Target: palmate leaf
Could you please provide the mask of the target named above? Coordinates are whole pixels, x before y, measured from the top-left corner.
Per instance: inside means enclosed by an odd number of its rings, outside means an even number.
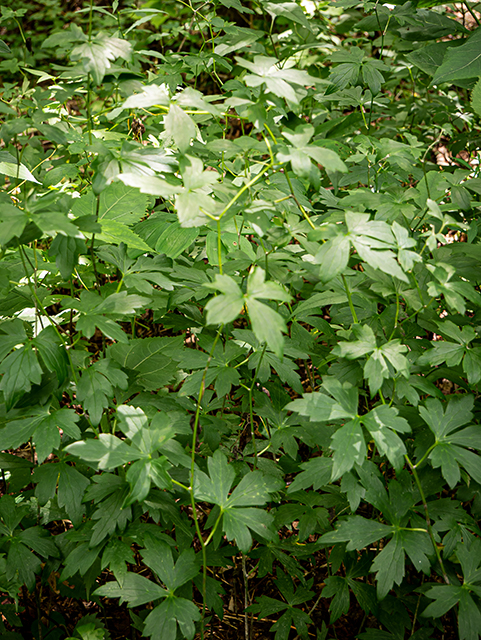
[[[30,391],[33,384],[40,384],[42,377],[42,370],[38,361],[37,355],[30,344],[27,344],[16,350],[6,357],[0,365],[0,372],[3,376],[0,382],[0,390],[3,392],[7,409],[10,409],[14,404],[20,393],[25,393]]]
[[[20,539],[16,537],[10,543],[7,557],[6,576],[8,580],[18,579],[21,584],[25,584],[29,590],[33,589],[35,582],[35,574],[39,573],[41,569],[41,560],[31,552],[29,548],[22,543]]]
[[[234,320],[239,315],[245,303],[255,336],[261,343],[265,342],[280,359],[283,353],[284,341],[282,333],[286,331],[286,324],[284,318],[276,311],[258,300],[267,299],[288,302],[291,298],[281,285],[275,282],[265,280],[265,271],[257,266],[250,271],[247,284],[247,292],[244,296],[240,288],[231,276],[216,274],[214,282],[204,286],[221,291],[221,294],[210,300],[205,307],[208,324],[226,323]]]
[[[119,438],[111,434],[101,433],[99,438],[76,442],[69,445],[65,448],[66,452],[76,456],[85,461],[90,463],[94,463],[98,468],[108,470],[113,469],[126,463],[144,457],[144,454],[137,448],[131,447]]]
[[[291,162],[292,169],[297,176],[304,177],[309,176],[312,165],[310,158],[314,160],[325,167],[330,171],[334,171],[347,172],[347,167],[335,151],[308,143],[314,134],[314,127],[308,125],[297,129],[295,133],[284,132],[283,134],[293,146],[285,148],[281,148],[277,155],[280,162]]]
[[[128,344],[118,344],[110,346],[107,353],[123,368],[132,372],[137,376],[136,381],[147,391],[156,390],[171,382],[176,370],[173,364],[173,358],[177,359],[178,355],[182,353],[182,337],[174,337],[164,338],[156,337],[130,340]]]
[[[377,341],[373,331],[368,325],[353,325],[353,332],[357,340],[340,343],[334,347],[333,353],[342,357],[353,359],[368,355],[364,368],[364,373],[369,382],[371,395],[375,394],[381,387],[385,379],[393,378],[389,365],[393,367],[396,372],[408,378],[410,372],[408,360],[404,354],[408,350],[406,345],[401,344],[401,340],[391,340],[380,347],[377,346]]]
[[[82,514],[82,508],[81,504],[84,492],[89,484],[89,480],[74,467],[63,462],[39,466],[35,469],[34,478],[37,485],[35,490],[35,494],[42,506],[53,497],[58,490],[57,498],[59,506],[65,509],[68,516],[76,526],[79,524]]]
[[[342,427],[336,431],[332,438],[331,447],[334,451],[331,481],[334,481],[341,477],[344,473],[351,470],[355,463],[362,465],[366,457],[367,450],[361,425],[361,421],[358,417],[348,422]]]
[[[273,539],[276,535],[273,526],[273,517],[268,513],[256,508],[243,508],[243,505],[264,505],[270,495],[262,473],[255,471],[250,473],[243,478],[229,498],[229,493],[235,478],[235,473],[224,454],[217,449],[213,456],[208,459],[209,476],[200,470],[196,471],[194,481],[194,494],[197,499],[207,501],[220,506],[223,516],[223,528],[228,540],[236,539],[237,546],[243,551],[248,551],[252,543],[252,538],[249,529],[254,531],[264,538]]]
[[[301,415],[309,417],[311,421],[320,422],[327,422],[332,420],[347,419],[351,419],[357,417],[358,399],[358,390],[349,383],[342,384],[334,378],[324,377],[323,388],[333,395],[334,399],[324,393],[317,392],[304,394],[302,399],[297,399],[289,403],[285,408],[286,410],[295,411]]]
[[[175,104],[172,104],[167,115],[164,120],[166,135],[172,138],[180,151],[184,153],[188,150],[192,139],[196,137],[196,125],[190,116],[183,111],[180,107]]]
[[[335,531],[325,534],[320,538],[320,542],[330,544],[336,544],[340,542],[347,542],[347,550],[361,549],[382,538],[393,537],[375,558],[370,570],[376,572],[378,600],[384,599],[395,583],[401,585],[405,572],[405,553],[410,558],[416,569],[429,573],[431,569],[431,563],[427,556],[433,554],[432,544],[426,532],[406,530],[399,530],[396,525],[392,526],[366,519],[359,516],[354,516],[341,523]]]
[[[226,506],[228,502],[228,495],[235,478],[235,472],[232,466],[229,465],[226,456],[217,449],[213,456],[208,459],[208,466],[209,476],[200,470],[195,473],[194,491],[196,498],[207,501],[222,507]]]
[[[373,520],[368,520],[359,516],[353,516],[342,522],[335,531],[324,534],[319,541],[326,544],[337,544],[341,542],[347,542],[347,551],[351,551],[356,549],[360,550],[382,538],[392,535],[396,528]]]
[[[146,547],[141,553],[145,562],[158,576],[169,592],[173,593],[175,590],[194,578],[200,571],[200,566],[195,556],[193,549],[185,549],[179,556],[174,566],[174,564],[171,547],[164,541],[150,537],[146,542]]]
[[[301,637],[307,638],[307,625],[312,622],[309,617],[299,606],[311,599],[314,594],[310,589],[300,585],[295,590],[292,582],[292,578],[278,568],[277,573],[276,585],[284,598],[285,602],[265,596],[260,596],[257,603],[248,607],[247,611],[258,613],[259,618],[263,618],[270,617],[274,614],[282,611],[286,611],[271,628],[271,631],[276,631],[275,636],[276,640],[286,640],[289,636],[291,629],[294,626]]]
[[[348,613],[350,605],[350,598],[349,585],[346,578],[338,576],[332,576],[325,579],[325,586],[322,591],[322,597],[328,598],[334,596],[334,597],[329,606],[330,614],[330,624],[334,623],[341,615]]]
[[[134,555],[131,546],[126,542],[119,539],[113,538],[105,548],[102,555],[102,569],[109,567],[118,583],[122,586],[123,580],[127,574],[127,563],[134,563]]]
[[[73,61],[77,60],[81,60],[86,72],[90,74],[96,84],[101,84],[106,72],[110,67],[112,61],[120,57],[126,60],[130,59],[132,51],[132,46],[130,42],[115,37],[100,33],[90,41],[80,32],[85,41],[73,48],[70,56]]]
[[[143,635],[152,637],[155,640],[174,640],[177,636],[177,624],[183,636],[189,640],[193,639],[195,631],[195,622],[200,619],[200,611],[192,601],[174,596],[169,596],[147,616]]]
[[[387,595],[395,583],[400,585],[404,577],[405,570],[404,553],[400,533],[396,532],[390,541],[375,558],[371,568],[376,574],[378,599],[381,600]]]
[[[291,58],[280,67],[279,62],[276,58],[273,58],[257,55],[252,62],[236,56],[237,63],[241,66],[247,69],[253,73],[245,76],[244,80],[247,86],[255,87],[265,84],[268,90],[273,93],[284,98],[294,104],[299,103],[299,92],[293,87],[304,86],[312,86],[318,83],[325,83],[326,81],[311,76],[305,71],[298,70],[292,68],[294,62]]]
[[[472,448],[481,450],[481,438],[476,427],[467,427],[461,430],[456,429],[470,422],[473,417],[472,411],[474,400],[473,395],[466,395],[454,397],[447,405],[444,412],[442,402],[436,399],[428,399],[423,407],[419,409],[421,415],[434,434],[436,439],[435,445],[429,456],[434,468],[441,467],[441,472],[452,489],[460,479],[460,466],[465,468],[469,475],[477,482],[481,482],[481,457],[468,449]]]
[[[109,598],[120,598],[120,604],[127,602],[130,607],[138,606],[167,596],[167,591],[154,582],[134,572],[128,572],[123,580],[122,585],[115,581],[109,582],[95,590],[92,595],[101,596]]]
[[[396,432],[406,433],[411,431],[411,427],[405,419],[398,417],[398,411],[393,407],[389,407],[386,405],[381,405],[361,417],[362,422],[372,436],[378,448],[379,452],[387,457],[396,470],[400,470],[403,466],[406,449],[403,442]]]
[[[422,616],[439,618],[459,603],[458,620],[459,640],[477,640],[481,634],[481,614],[478,603],[479,591],[479,583],[481,574],[479,567],[481,556],[481,546],[478,539],[474,539],[468,549],[466,543],[458,545],[456,551],[463,570],[464,580],[463,586],[451,585],[434,585],[426,592],[426,596],[434,600],[422,613]],[[478,596],[475,601],[473,594]]]
[[[109,405],[109,398],[112,398],[115,386],[125,390],[127,387],[127,377],[111,360],[106,359],[98,361],[93,365],[84,371],[77,385],[77,398],[82,402],[89,413],[90,419],[94,425],[99,425],[103,411]]]

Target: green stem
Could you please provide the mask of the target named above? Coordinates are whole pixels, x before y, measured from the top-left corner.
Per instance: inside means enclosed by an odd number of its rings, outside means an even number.
[[[478,26],[481,26],[481,24],[478,18],[469,5],[469,3],[467,2],[465,2],[465,6],[466,6],[469,12],[476,22]]]
[[[190,484],[189,492],[190,493],[193,519],[196,531],[202,550],[203,576],[202,610],[201,621],[201,640],[204,640],[205,611],[207,567],[206,544],[203,539],[196,510],[196,503],[194,493],[195,467],[195,455],[202,399],[205,391],[205,380],[213,355],[215,348],[222,331],[223,325],[221,325],[214,340],[203,374],[199,390],[197,402],[196,412],[194,420],[191,455]]]
[[[393,337],[398,325],[398,322],[400,310],[400,304],[399,295],[397,291],[396,292],[396,309],[394,323],[393,329],[390,335],[389,340],[390,341]]]
[[[221,225],[220,220],[221,219],[217,220],[217,242],[218,258],[219,272],[222,276],[223,272],[222,262],[221,251],[222,244],[221,239]]]
[[[428,533],[432,543],[438,561],[442,572],[443,578],[446,584],[450,584],[443,562],[439,548],[436,542],[431,524],[427,503],[423,489],[416,469],[417,465],[414,465],[406,453],[405,458],[414,478],[419,491],[424,508],[426,522]]]
[[[253,414],[253,401],[252,397],[253,391],[257,377],[266,349],[267,344],[265,343],[251,383],[249,390],[249,405],[250,415],[251,435],[254,451],[254,469],[257,469],[257,460],[258,456],[256,440],[255,435],[255,430]]]
[[[358,320],[356,312],[353,303],[351,293],[348,286],[346,278],[344,274],[342,274],[342,278],[348,299],[348,301],[354,324],[358,324]]]
[[[304,217],[313,230],[317,229],[316,228],[305,209],[300,203],[295,195],[294,191],[293,186],[289,177],[287,170],[284,173],[288,183],[292,198],[293,198]]]
[[[260,171],[257,175],[244,185],[228,203],[220,214],[217,219],[220,220],[235,203],[239,199],[242,194],[264,176],[264,172],[272,168],[272,164],[269,164],[265,169]]]
[[[64,347],[69,363],[71,370],[73,379],[76,385],[77,383],[77,378],[72,360],[66,343],[60,332],[57,324],[49,315],[46,311],[35,290],[29,277],[25,259],[24,249],[18,242],[19,251],[29,287],[36,304],[44,316],[48,319],[62,343]]]

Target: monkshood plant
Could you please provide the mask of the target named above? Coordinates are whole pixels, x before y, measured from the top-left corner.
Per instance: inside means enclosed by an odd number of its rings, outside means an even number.
[[[477,639],[481,634],[481,457],[480,399],[481,353],[479,118],[481,107],[480,27],[476,6],[408,2],[388,6],[366,1],[287,2],[220,0],[205,2],[72,3],[67,9],[54,0],[44,4],[13,2],[1,8],[0,68],[5,75],[0,97],[0,577],[2,638],[99,640],[142,636],[160,640],[254,637],[385,640],[444,638]]]

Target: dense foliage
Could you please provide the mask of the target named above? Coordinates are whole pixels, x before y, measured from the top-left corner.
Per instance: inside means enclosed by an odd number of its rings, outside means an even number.
[[[361,638],[365,640],[448,638],[475,640],[481,635],[481,457],[481,400],[481,277],[479,144],[481,103],[481,31],[475,5],[440,5],[434,0],[382,5],[377,1],[149,0],[105,5],[11,0],[1,7],[0,290],[0,611],[0,632],[5,639],[200,638]]]

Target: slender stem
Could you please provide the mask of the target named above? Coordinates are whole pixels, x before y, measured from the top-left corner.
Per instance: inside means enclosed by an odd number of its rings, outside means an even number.
[[[244,622],[244,626],[245,640],[250,640],[249,623],[248,615],[246,610],[249,605],[248,580],[248,576],[246,568],[246,563],[245,556],[242,552],[242,567],[244,582],[244,607],[245,611]]]
[[[394,323],[393,329],[390,335],[389,340],[390,341],[393,337],[398,325],[399,314],[400,310],[400,304],[399,295],[397,291],[396,292],[396,309]]]
[[[348,286],[346,278],[344,274],[342,274],[342,278],[348,299],[348,301],[353,320],[355,324],[358,324],[358,320],[356,312],[354,307],[350,290]]]
[[[257,365],[254,376],[251,383],[249,390],[249,405],[250,415],[251,435],[254,451],[254,468],[257,469],[257,460],[258,456],[256,440],[255,435],[255,430],[253,414],[253,401],[252,397],[253,391],[257,377],[266,349],[267,344],[265,343]]]
[[[58,328],[58,326],[49,315],[45,309],[36,292],[28,275],[28,271],[26,265],[24,250],[22,246],[18,242],[19,252],[25,272],[28,284],[37,306],[45,317],[48,318],[57,335],[63,344],[68,359],[72,374],[73,379],[76,385],[77,383],[77,378],[69,350],[65,341]]]
[[[194,420],[191,455],[190,484],[189,492],[190,493],[193,519],[196,531],[202,550],[203,576],[202,610],[201,621],[201,640],[204,640],[205,611],[207,568],[206,543],[203,538],[198,519],[196,509],[196,504],[194,492],[195,468],[195,455],[202,399],[205,391],[205,380],[213,355],[218,340],[222,332],[223,325],[221,325],[217,333],[204,370],[199,390],[197,402],[196,412]]]
[[[219,274],[223,274],[222,260],[221,253],[222,244],[221,239],[221,225],[220,220],[221,219],[217,220],[217,244],[218,256]]]
[[[443,578],[446,584],[450,584],[443,562],[439,548],[436,542],[431,524],[427,503],[417,471],[416,466],[412,462],[406,453],[405,458],[414,478],[419,491],[424,508],[426,522],[428,533],[432,543],[438,561],[442,572]]]
[[[89,72],[87,75],[87,102],[86,106],[87,110],[87,124],[89,140],[89,144],[92,145],[92,125],[91,102],[91,76]]]
[[[293,186],[290,179],[287,171],[285,171],[284,174],[287,180],[292,197],[306,220],[313,230],[317,229],[316,228],[306,211],[304,207],[301,205],[296,196],[294,192]]]
[[[272,168],[272,164],[269,164],[264,171],[260,171],[257,175],[244,185],[236,194],[225,207],[218,217],[217,219],[220,220],[235,203],[239,199],[242,194],[264,176],[264,172]]]
[[[469,3],[467,2],[465,2],[465,6],[466,6],[469,12],[476,22],[478,26],[481,26],[481,24],[478,18],[469,5]]]
[[[93,0],[90,0],[89,11],[88,35],[88,37],[89,42],[91,41],[92,37],[92,33],[93,13]]]
[[[90,246],[90,253],[92,261],[93,270],[95,275],[96,285],[99,295],[101,295],[101,285],[99,275],[97,270],[94,250],[95,232],[92,235]],[[97,195],[96,210],[95,219],[96,223],[98,220],[100,205],[100,195]]]

